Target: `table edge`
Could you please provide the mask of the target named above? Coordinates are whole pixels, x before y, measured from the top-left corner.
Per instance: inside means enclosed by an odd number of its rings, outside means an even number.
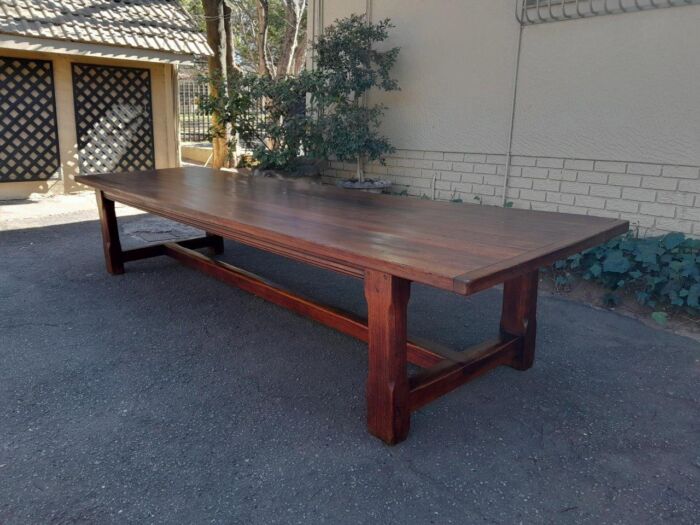
[[[469,295],[486,289],[510,279],[551,264],[557,261],[598,245],[616,236],[629,232],[629,221],[617,219],[610,219],[614,221],[610,228],[574,242],[555,242],[540,248],[471,272],[467,272],[458,276],[454,280],[454,292],[464,295]]]
[[[611,223],[610,227],[585,238],[574,242],[559,242],[468,272],[453,277],[436,275],[422,270],[417,270],[395,263],[387,263],[334,248],[335,252],[346,255],[347,261],[322,252],[331,250],[325,246],[234,221],[237,231],[206,219],[201,221],[190,216],[192,210],[159,206],[157,201],[102,184],[98,178],[106,174],[77,175],[74,180],[102,192],[114,201],[208,231],[236,241],[309,264],[361,278],[367,269],[385,272],[398,277],[466,296],[478,292],[586,249],[597,245],[615,236],[627,232],[630,222],[617,219],[608,219]],[[207,217],[207,213],[198,212]]]

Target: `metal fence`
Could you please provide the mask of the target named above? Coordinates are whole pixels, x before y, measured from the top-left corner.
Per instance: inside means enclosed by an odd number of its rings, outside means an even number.
[[[200,99],[208,94],[208,86],[206,82],[180,79],[179,84],[179,104],[180,138],[182,142],[198,142],[209,141],[210,115],[200,110],[199,105]]]
[[[665,8],[677,7],[700,4],[700,0],[516,0],[516,16],[521,25],[530,25],[607,15],[620,14]]]
[[[208,94],[208,82],[186,79],[180,79],[179,84],[179,103],[180,139],[184,142],[210,142],[211,115],[201,110],[199,105],[200,99]],[[258,100],[248,116],[250,123],[259,129],[267,117],[262,100]],[[250,142],[241,142],[239,146],[244,150],[252,150],[255,141]]]

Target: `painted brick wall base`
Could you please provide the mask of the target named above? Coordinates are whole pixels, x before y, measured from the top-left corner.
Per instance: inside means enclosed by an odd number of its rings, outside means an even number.
[[[508,179],[506,198],[516,208],[591,215],[627,219],[643,236],[678,231],[700,237],[700,167],[573,159],[514,156],[511,162],[511,173]],[[365,169],[368,177],[387,179],[393,181],[392,192],[441,200],[487,205],[502,205],[506,155],[398,150],[382,164],[378,162],[369,163]],[[332,161],[323,176],[330,184],[341,178],[352,178],[355,174],[355,164]]]

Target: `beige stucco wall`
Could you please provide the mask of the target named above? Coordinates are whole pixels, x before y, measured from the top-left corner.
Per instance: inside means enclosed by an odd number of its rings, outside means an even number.
[[[371,97],[372,102],[382,102],[389,107],[384,123],[384,132],[399,148],[448,151],[475,151],[502,152],[506,150],[510,111],[508,101],[511,95],[513,66],[515,59],[513,51],[517,37],[515,20],[512,15],[513,3],[509,0],[442,0],[437,1],[375,0],[371,3],[373,21],[389,17],[396,26],[388,45],[402,47],[394,72],[402,91]],[[336,19],[352,13],[365,13],[366,1],[324,0],[323,5],[324,24],[329,25]]]
[[[686,7],[526,27],[524,32],[513,152],[528,155],[700,165],[700,30],[700,6]],[[429,2],[416,0],[370,0],[372,20],[389,17],[396,26],[388,43],[402,48],[395,70],[402,91],[371,98],[389,105],[383,129],[399,149],[505,153],[507,148],[518,31],[514,0],[437,0]],[[314,10],[322,4],[324,25],[352,12],[365,13],[366,0],[315,0]],[[310,16],[310,31],[319,34]]]
[[[531,26],[524,28],[513,141],[513,165],[507,183],[506,200],[521,208],[622,217],[649,233],[677,231],[700,235],[700,53],[700,5]],[[395,73],[402,91],[370,96],[370,101],[388,105],[382,130],[399,150],[388,157],[386,166],[368,165],[367,173],[392,179],[398,191],[419,196],[475,203],[501,205],[503,198],[519,26],[514,16],[514,0],[368,0],[313,0],[310,31],[318,35],[321,17],[324,25],[351,12],[364,13],[368,6],[373,20],[389,17],[396,26],[388,44],[402,47]],[[335,162],[326,174],[330,178],[352,176],[354,167]]]
[[[526,27],[524,33],[517,115],[515,121],[514,152],[519,154],[689,165],[700,165],[700,12],[700,5]]]
[[[55,177],[47,181],[13,182],[0,183],[0,199],[23,199],[34,193],[59,192],[69,192],[78,190],[82,187],[73,181],[78,171],[78,152],[73,99],[71,63],[75,62],[145,68],[150,69],[151,77],[152,101],[155,159],[157,168],[179,166],[179,137],[177,133],[174,66],[170,64],[138,61],[114,60],[75,55],[63,55],[30,51],[20,51],[0,48],[0,55],[5,56],[49,60],[53,62],[61,169]]]

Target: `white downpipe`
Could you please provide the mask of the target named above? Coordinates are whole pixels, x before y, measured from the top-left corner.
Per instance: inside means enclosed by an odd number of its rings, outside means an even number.
[[[504,176],[503,191],[502,205],[505,206],[507,202],[507,186],[511,168],[512,151],[514,132],[514,127],[516,112],[519,74],[524,27],[524,23],[519,23],[519,30],[517,48],[515,67],[511,113],[507,153],[506,156],[506,167]],[[524,10],[525,3],[522,5]]]

